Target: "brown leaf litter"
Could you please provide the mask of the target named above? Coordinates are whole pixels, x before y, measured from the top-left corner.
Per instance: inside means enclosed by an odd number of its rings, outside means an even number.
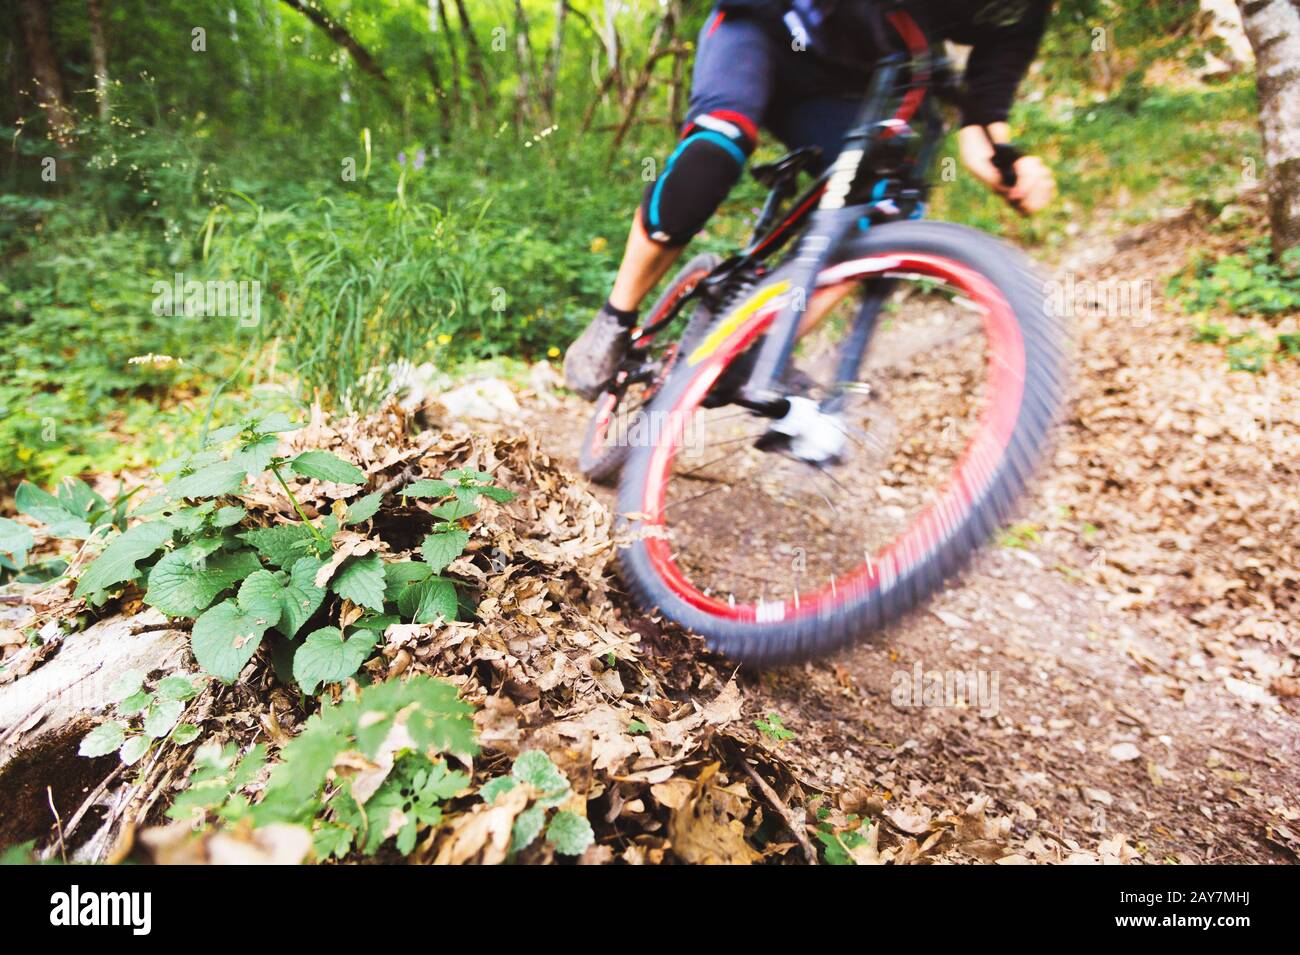
[[[804,861],[807,837],[782,799],[805,802],[796,767],[759,746],[741,719],[741,695],[732,674],[677,628],[631,616],[611,573],[610,511],[578,480],[561,469],[526,435],[495,437],[416,431],[395,402],[378,414],[333,421],[317,409],[306,428],[285,435],[282,453],[328,449],[363,468],[369,488],[396,490],[417,477],[435,477],[460,466],[484,470],[519,496],[505,505],[483,500],[480,512],[465,524],[471,535],[465,554],[448,568],[476,609],[471,621],[390,625],[367,669],[374,680],[424,673],[449,679],[473,705],[483,750],[472,766],[476,783],[508,771],[511,757],[526,749],[543,748],[567,775],[576,795],[568,808],[587,814],[599,838],[582,862],[701,862]],[[310,713],[274,680],[263,649],[233,687],[210,686],[200,698],[202,739],[267,744],[272,753],[295,734]],[[443,825],[425,833],[412,858],[437,863],[505,861],[513,817],[526,806],[519,786],[490,806],[478,804],[449,812]],[[164,829],[147,831],[142,848],[157,861],[278,861],[306,854],[290,835],[236,830],[213,834],[191,846]],[[101,858],[123,857],[131,848],[135,828],[157,821],[170,796],[182,787],[193,747],[171,747],[144,770],[125,807],[114,803],[118,832],[98,843]],[[393,497],[373,517],[374,538],[352,535],[339,552],[357,554],[378,549],[399,560],[418,546],[423,512]],[[242,496],[253,520],[268,524],[294,519],[289,503],[267,475]],[[308,480],[298,495],[310,517],[368,489]],[[43,621],[84,609],[59,586],[38,598]],[[8,677],[41,667],[57,650],[55,641],[47,648],[16,653]],[[527,849],[525,861],[551,861],[548,846]]]

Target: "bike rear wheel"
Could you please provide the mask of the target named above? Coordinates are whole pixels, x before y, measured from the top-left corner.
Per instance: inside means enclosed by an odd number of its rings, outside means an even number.
[[[671,325],[651,335],[644,335],[636,340],[628,359],[608,389],[598,397],[579,450],[579,469],[588,479],[601,484],[614,484],[627,456],[631,443],[645,440],[639,436],[646,428],[643,411],[670,373],[682,345],[701,332],[711,318],[702,302],[693,311],[688,321]],[[642,328],[650,328],[662,320],[720,264],[721,260],[716,254],[706,253],[694,257],[678,271],[647,313]]]
[[[896,291],[876,333],[869,358],[894,348],[901,357],[892,363],[868,362],[863,383],[828,383],[844,392],[844,464],[824,469],[753,447],[753,438],[771,423],[735,407],[707,410],[703,401],[724,370],[765,333],[784,300],[780,270],[712,327],[702,343],[685,356],[649,408],[662,422],[650,445],[630,449],[619,490],[620,571],[640,606],[657,610],[703,636],[713,649],[747,663],[770,664],[816,657],[861,639],[896,620],[940,588],[1011,513],[1045,444],[1063,391],[1063,333],[1045,306],[1044,287],[1020,252],[975,230],[946,223],[908,222],[878,226],[845,246],[819,277],[818,286],[889,279]],[[818,341],[803,341],[799,362],[817,358]]]

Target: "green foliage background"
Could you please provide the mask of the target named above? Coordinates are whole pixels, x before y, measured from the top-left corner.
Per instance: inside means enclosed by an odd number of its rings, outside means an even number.
[[[520,111],[513,1],[483,0],[467,3],[494,104],[481,103],[451,2],[457,58],[419,0],[320,0],[319,5],[372,53],[388,81],[369,77],[329,36],[288,4],[271,0],[123,1],[104,4],[111,110],[107,123],[97,118],[86,3],[58,0],[48,5],[56,52],[80,128],[68,147],[48,139],[40,110],[27,95],[0,102],[0,326],[0,482],[146,466],[200,431],[217,403],[227,421],[256,404],[369,406],[384,391],[384,368],[399,359],[445,366],[492,357],[529,361],[558,354],[607,291],[631,214],[641,194],[646,159],[663,162],[675,134],[668,123],[672,62],[663,59],[631,134],[615,149],[611,132],[622,112],[614,96],[596,105],[590,132],[580,130],[606,63],[594,31],[605,17],[600,0],[576,0],[568,17],[553,116],[536,103]],[[963,176],[939,189],[932,214],[1051,246],[1105,214],[1140,221],[1174,202],[1227,203],[1244,157],[1257,154],[1251,78],[1238,76],[1217,87],[1164,88],[1144,81],[1152,64],[1164,59],[1190,68],[1203,53],[1193,2],[1071,0],[1061,5],[1016,119],[1024,141],[1055,164],[1064,200],[1033,224],[1018,220]],[[154,282],[170,283],[177,272],[188,278],[261,282],[261,322],[154,314]],[[634,0],[617,17],[627,75],[636,74],[662,11],[656,0]],[[745,184],[698,244],[723,250],[740,238],[759,192]],[[533,55],[544,61],[554,28],[554,0],[525,0]],[[3,42],[10,88],[23,88],[15,0],[0,0],[0,22],[16,27]],[[679,43],[691,42],[710,5],[693,1],[676,31]],[[1097,27],[1110,31],[1104,53],[1092,51]],[[56,181],[42,179],[43,159],[55,159]],[[205,51],[193,50],[193,30],[204,29]]]

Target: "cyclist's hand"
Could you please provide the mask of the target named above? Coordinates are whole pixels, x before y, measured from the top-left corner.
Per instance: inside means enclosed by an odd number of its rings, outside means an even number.
[[[1055,195],[1056,187],[1054,177],[1050,169],[1038,156],[1022,156],[1015,164],[1016,182],[1009,190],[999,184],[995,187],[1013,207],[1025,214],[1033,214],[1047,206]]]
[[[988,133],[979,126],[965,126],[958,132],[958,143],[962,162],[971,173],[1000,195],[1022,214],[1032,214],[1044,208],[1055,194],[1055,183],[1050,169],[1036,156],[1022,156],[1015,164],[1017,182],[1011,187],[1003,186],[1000,173],[993,161],[994,151],[989,139],[990,134],[1000,143],[1009,140],[1009,131],[1005,123],[990,125]]]

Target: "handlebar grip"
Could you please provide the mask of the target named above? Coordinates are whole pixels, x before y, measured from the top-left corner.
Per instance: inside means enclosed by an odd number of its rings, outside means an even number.
[[[1015,164],[1025,153],[1012,143],[994,143],[992,162],[999,172],[1003,186],[1010,188],[1016,184],[1017,178],[1015,170]]]

